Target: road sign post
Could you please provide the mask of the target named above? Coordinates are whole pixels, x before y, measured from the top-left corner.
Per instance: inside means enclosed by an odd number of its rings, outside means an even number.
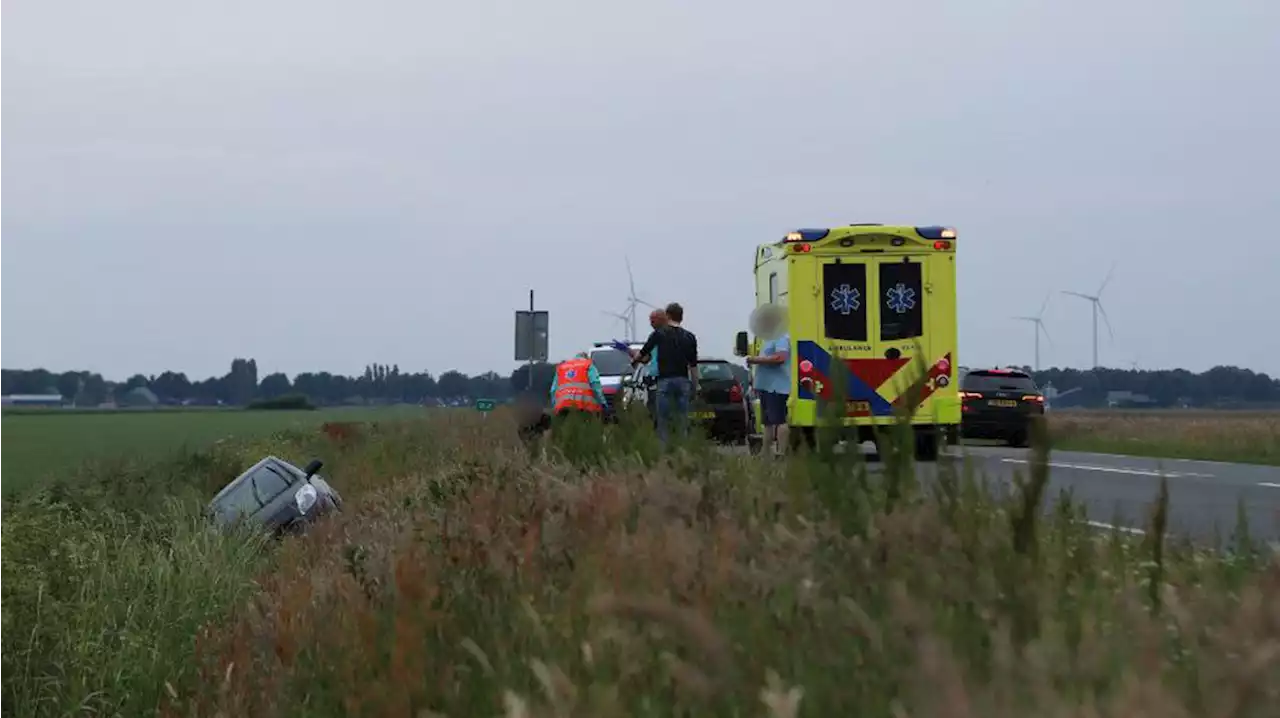
[[[534,291],[530,290],[528,311],[517,310],[515,318],[515,361],[527,361],[527,389],[533,390],[533,367],[535,363],[548,361],[549,323],[549,313],[545,311],[534,311]]]
[[[477,411],[481,412],[482,416],[487,419],[489,413],[493,411],[496,405],[496,400],[482,398],[476,400],[475,407]]]

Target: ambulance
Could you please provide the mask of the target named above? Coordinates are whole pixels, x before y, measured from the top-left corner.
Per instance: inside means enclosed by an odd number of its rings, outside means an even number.
[[[956,230],[940,226],[893,226],[863,224],[825,229],[803,229],[791,232],[779,241],[756,247],[754,262],[756,307],[773,304],[784,308],[791,352],[791,383],[787,416],[793,437],[814,441],[814,431],[833,406],[837,416],[843,414],[841,433],[851,442],[878,441],[882,429],[904,419],[912,398],[920,403],[907,418],[914,432],[916,458],[927,461],[936,459],[943,442],[957,438],[962,414],[956,373],[957,349]],[[758,354],[763,341],[743,331],[736,335],[735,353],[741,356]],[[846,384],[843,412],[833,391],[833,368],[842,364],[848,369],[840,380]],[[757,398],[755,415],[758,431],[762,431]]]

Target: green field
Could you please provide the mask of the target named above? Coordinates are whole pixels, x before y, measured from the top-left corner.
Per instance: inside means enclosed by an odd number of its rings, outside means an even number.
[[[236,716],[790,716],[1273,716],[1280,699],[1280,562],[1241,534],[1223,551],[1164,538],[1168,493],[1154,494],[1145,537],[1096,531],[1067,496],[1046,512],[1050,469],[1044,445],[1033,451],[1027,473],[995,493],[965,462],[941,462],[935,482],[916,482],[905,429],[892,459],[871,472],[856,452],[793,456],[782,462],[723,453],[699,441],[665,456],[643,418],[603,430],[594,422],[557,431],[551,446],[522,445],[509,410],[483,420],[475,411],[428,411],[422,419],[351,426],[342,435],[309,427],[273,432],[278,426],[327,418],[247,414],[20,417],[54,436],[149,427],[156,461],[97,465],[82,476],[5,497],[3,528],[3,698],[5,715]],[[302,536],[277,542],[210,530],[199,513],[213,491],[265,452],[296,460],[319,457],[346,507]],[[223,432],[242,436],[201,450],[164,454],[161,447]]]
[[[328,421],[359,421],[419,417],[429,410],[414,405],[380,408],[336,408],[311,411],[249,411],[237,409],[124,411],[94,411],[30,410],[6,411],[1,419],[3,476],[0,486],[5,494],[24,489],[52,475],[76,470],[87,461],[146,460],[165,455],[181,448],[198,449],[228,437],[248,438],[286,429],[319,425]]]

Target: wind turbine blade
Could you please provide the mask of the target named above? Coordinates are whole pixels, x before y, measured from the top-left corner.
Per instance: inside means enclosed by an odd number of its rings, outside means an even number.
[[[1112,341],[1114,341],[1114,332],[1112,326],[1109,321],[1109,318],[1105,310],[1100,301],[1095,303],[1102,317],[1107,328]]]
[[[1063,289],[1061,293],[1077,297],[1091,301],[1095,301],[1096,297],[1077,292],[1066,290]]]
[[[1017,320],[1033,322],[1038,322],[1038,317],[1020,316],[1015,316],[1011,319]]]
[[[1114,260],[1109,270],[1096,295],[1099,298],[1105,288],[1111,280],[1116,266]]]
[[[645,306],[649,307],[653,309],[660,309],[662,308],[655,305],[637,297],[638,298],[634,298],[634,301]]]
[[[1037,322],[1038,330],[1044,333],[1044,335],[1051,345],[1053,341],[1042,320]]]
[[[1049,302],[1051,294],[1047,293],[1040,309],[1036,316],[1038,318],[1042,318]]]
[[[623,257],[625,262],[629,280],[630,294],[633,300],[635,297],[635,291],[634,280],[628,255]]]

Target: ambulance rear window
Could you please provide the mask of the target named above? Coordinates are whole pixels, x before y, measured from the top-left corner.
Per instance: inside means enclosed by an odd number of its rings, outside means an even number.
[[[887,262],[879,265],[879,276],[881,341],[892,341],[916,338],[923,335],[924,323],[922,273],[922,264],[918,262]]]
[[[830,339],[849,341],[866,341],[868,337],[867,326],[867,275],[865,263],[825,263],[822,268],[823,295],[824,303],[823,320],[825,336]]]

